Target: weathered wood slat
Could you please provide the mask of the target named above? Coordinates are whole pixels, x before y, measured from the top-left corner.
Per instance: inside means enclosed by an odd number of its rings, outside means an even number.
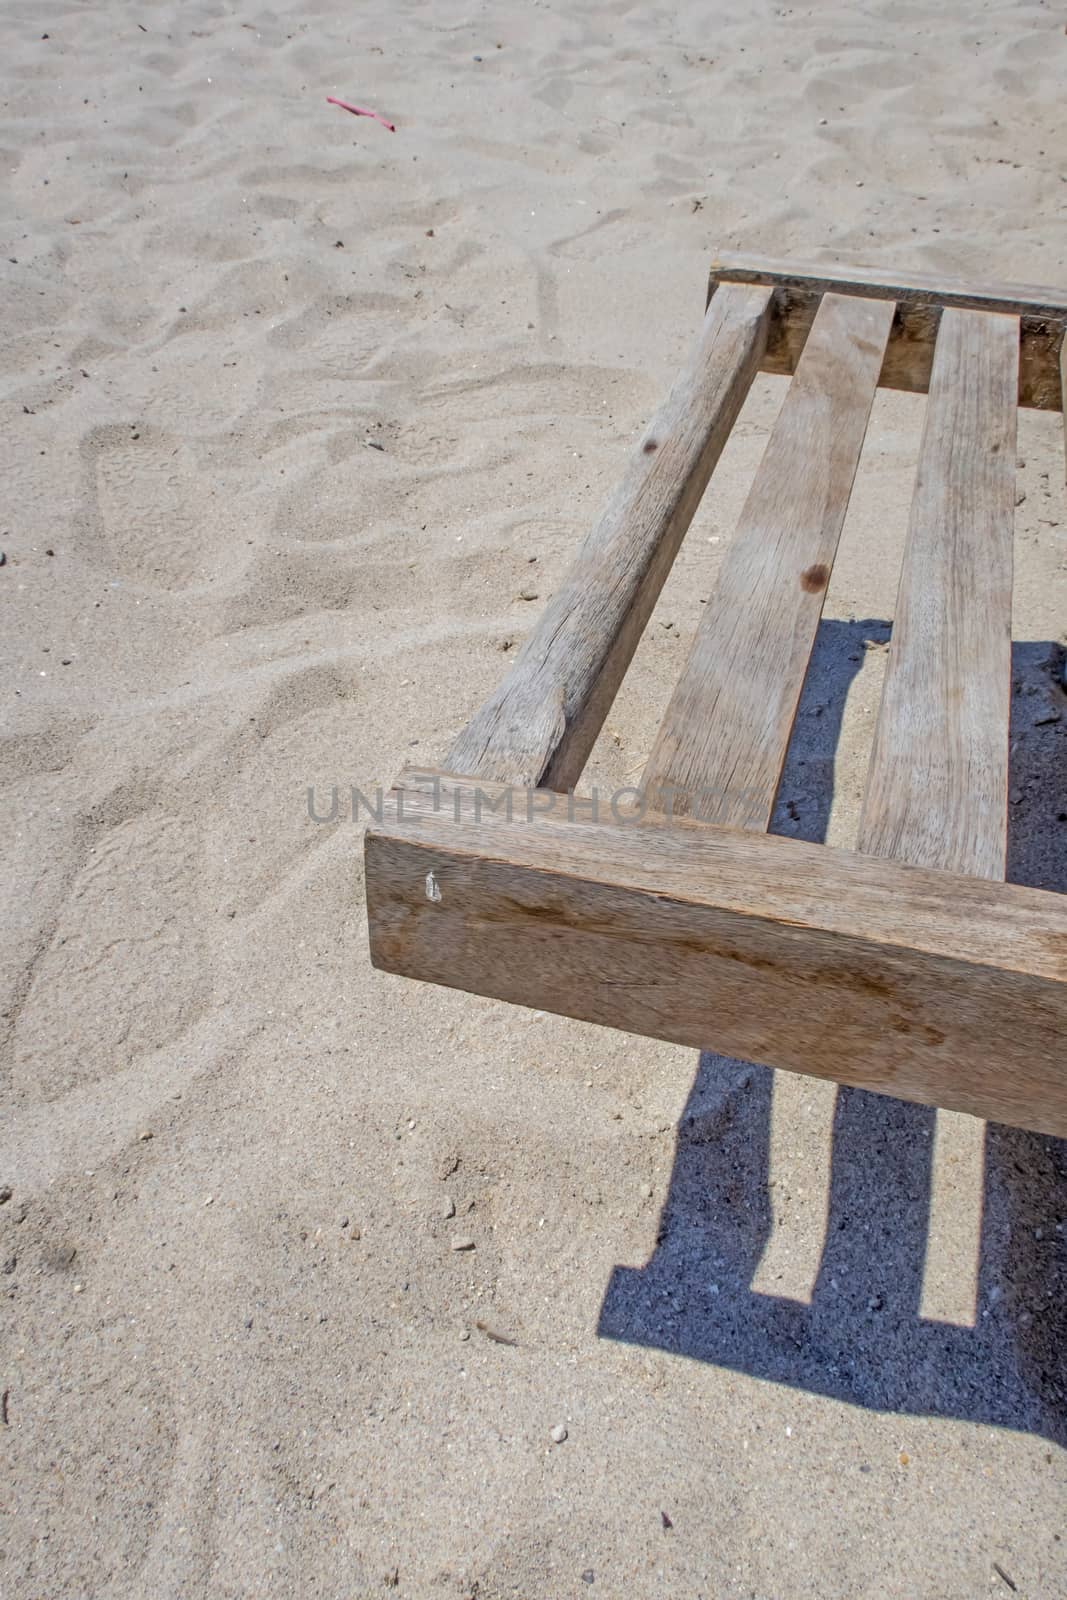
[[[635,1032],[960,1110],[1062,1136],[1067,1133],[1067,898],[1018,886],[967,878],[794,840],[676,820],[589,820],[569,797],[453,778],[422,794],[413,776],[391,800],[365,841],[371,959],[386,970]]]
[[[650,424],[615,495],[580,550],[569,576],[550,602],[501,685],[460,734],[446,758],[449,768],[498,780],[565,789],[577,780],[762,358],[768,326],[772,291],[762,287],[730,286],[714,298],[694,354]]]
[[[950,278],[920,274],[891,274],[867,269],[777,262],[763,258],[727,254],[717,257],[711,267],[710,289],[725,281],[774,285],[775,313],[766,348],[765,371],[789,373],[794,370],[823,293],[851,293],[894,300],[897,312],[879,383],[886,387],[921,392],[927,391],[938,324],[943,307],[1016,315],[1022,321],[1017,403],[1041,409],[1064,410],[1061,356],[1067,322],[1067,290],[1008,284],[974,285]]]
[[[691,815],[725,826],[767,828],[856,470],[893,314],[892,302],[829,294],[824,298],[764,454],[689,657],[664,716],[642,782],[652,804],[672,815]]]
[[[886,677],[857,843],[863,852],[986,878],[1003,878],[1005,862],[1011,651],[1012,551],[1014,516],[1018,319],[1007,315],[946,309],[938,337]]]

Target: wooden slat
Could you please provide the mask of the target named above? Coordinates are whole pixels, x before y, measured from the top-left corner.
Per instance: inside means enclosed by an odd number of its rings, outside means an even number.
[[[766,348],[765,371],[788,373],[794,370],[822,295],[827,292],[851,293],[894,300],[897,310],[880,380],[884,387],[926,392],[941,308],[970,309],[1019,316],[1022,325],[1017,402],[1027,407],[1064,410],[1060,363],[1067,318],[1067,290],[1012,284],[973,285],[965,281],[926,274],[895,274],[859,268],[777,262],[765,258],[727,254],[717,257],[711,267],[710,288],[727,281],[774,285],[775,313]]]
[[[767,828],[851,490],[893,315],[893,303],[831,294],[824,298],[757,473],[685,668],[670,701],[642,780],[652,804],[673,815],[692,815],[727,826]]]
[[[860,826],[858,848],[869,853],[986,878],[1003,878],[1005,863],[1011,647],[1012,549],[1014,515],[1018,318],[990,313],[946,310],[938,338],[886,678]]]
[[[768,327],[771,289],[738,285],[715,297],[692,357],[649,426],[616,493],[580,551],[571,572],[542,615],[505,679],[458,737],[447,758],[449,768],[495,779],[565,789],[577,780],[761,360]]]
[[[421,793],[411,777],[367,833],[366,870],[371,959],[386,970],[651,1036],[985,1116],[1061,1136],[1067,1133],[1067,898],[1023,887],[962,877],[799,841],[675,820],[592,820],[571,798],[455,778]]]

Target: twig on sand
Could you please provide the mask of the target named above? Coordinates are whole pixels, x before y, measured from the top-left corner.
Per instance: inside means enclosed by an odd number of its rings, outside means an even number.
[[[519,1341],[511,1337],[493,1330],[483,1322],[479,1320],[475,1324],[478,1330],[495,1343],[514,1347],[518,1347]]]

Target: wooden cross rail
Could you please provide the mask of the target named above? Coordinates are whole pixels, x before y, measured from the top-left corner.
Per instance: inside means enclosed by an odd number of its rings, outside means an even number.
[[[504,680],[455,741],[439,775],[403,776],[365,843],[371,960],[396,973],[1065,1136],[1067,1128],[1067,897],[1005,884],[1016,404],[1061,406],[1060,367],[1067,297],[1052,291],[875,281],[872,275],[732,261],[714,266],[709,310],[694,354],[638,445],[622,483]],[[929,391],[890,656],[855,853],[766,834],[877,384]],[[639,806],[593,817],[572,792],[757,369],[795,373],[642,778]]]
[[[709,301],[722,281],[770,286],[775,292],[775,306],[763,367],[766,372],[792,374],[821,299],[828,292],[862,295],[894,302],[893,329],[879,383],[885,387],[926,393],[941,314],[944,309],[996,312],[1020,318],[1019,405],[1062,412],[1064,339],[1067,322],[1067,291],[1022,285],[977,285],[920,274],[900,275],[889,281],[873,270],[805,265],[723,254],[712,263],[709,284]]]

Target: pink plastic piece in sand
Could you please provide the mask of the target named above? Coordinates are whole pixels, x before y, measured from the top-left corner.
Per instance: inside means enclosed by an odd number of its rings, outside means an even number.
[[[376,111],[355,106],[332,96],[327,96],[327,102],[337,106],[354,115],[372,118],[377,121],[390,132],[396,132],[395,125],[389,121]]]

